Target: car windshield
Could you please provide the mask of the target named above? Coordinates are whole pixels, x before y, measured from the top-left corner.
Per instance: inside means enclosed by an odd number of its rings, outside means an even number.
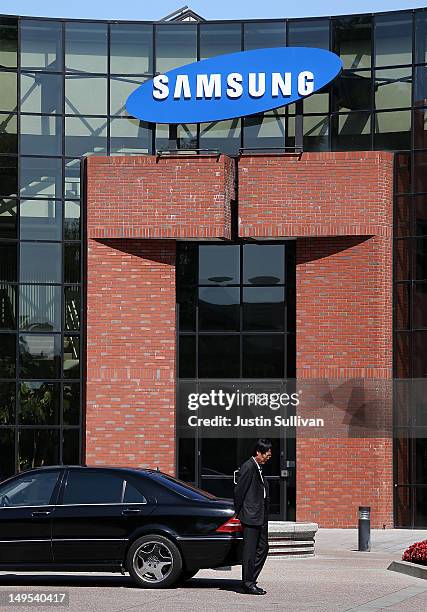
[[[202,500],[211,499],[218,499],[216,496],[208,492],[198,488],[186,482],[180,480],[167,474],[160,472],[150,472],[150,476],[155,480],[160,483],[166,484],[171,489],[180,494],[190,498]]]

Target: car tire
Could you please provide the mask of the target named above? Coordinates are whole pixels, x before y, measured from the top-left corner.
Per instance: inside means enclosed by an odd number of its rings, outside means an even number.
[[[152,535],[146,535],[136,540],[129,548],[126,559],[126,566],[133,580],[142,588],[167,588],[177,582],[181,575],[183,566],[181,554],[177,546],[168,538],[161,535],[154,534]]]

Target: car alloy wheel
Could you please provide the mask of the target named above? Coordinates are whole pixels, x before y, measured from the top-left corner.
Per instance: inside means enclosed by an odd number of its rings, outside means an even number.
[[[129,549],[127,567],[133,579],[141,586],[147,588],[160,588],[169,586],[178,580],[182,571],[182,561],[180,553],[175,544],[166,537],[158,535],[140,537]]]

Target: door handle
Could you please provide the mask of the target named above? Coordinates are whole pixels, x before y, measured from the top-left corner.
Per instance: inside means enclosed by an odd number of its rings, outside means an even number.
[[[31,513],[32,518],[33,517],[43,517],[47,516],[51,514],[51,511],[35,511]]]
[[[129,516],[139,514],[141,513],[141,510],[137,508],[127,508],[122,511],[122,515],[127,516]]]

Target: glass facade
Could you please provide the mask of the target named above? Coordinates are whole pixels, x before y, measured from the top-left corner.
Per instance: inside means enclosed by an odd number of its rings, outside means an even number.
[[[149,153],[169,147],[168,127],[148,124],[127,116],[124,104],[129,93],[153,74],[203,58],[241,50],[285,45],[329,48],[343,58],[345,70],[333,84],[303,102],[303,150],[346,150],[383,149],[396,151],[395,264],[395,377],[402,378],[427,377],[427,324],[423,297],[427,280],[427,217],[424,211],[427,200],[427,13],[426,9],[379,14],[312,19],[233,22],[173,23],[119,23],[1,17],[0,24],[0,435],[3,458],[0,477],[28,465],[80,460],[82,443],[82,364],[84,299],[82,210],[80,199],[80,158],[85,155],[127,155]],[[178,125],[177,148],[219,149],[233,156],[241,148],[291,146],[295,144],[295,105],[258,116],[198,125]],[[427,494],[427,482],[413,466],[398,483],[398,494],[409,500],[405,517],[399,524],[418,522],[416,509]],[[257,299],[255,287],[244,288],[247,324],[254,324]],[[414,467],[427,453],[426,439],[420,438],[407,449]],[[232,329],[236,298],[230,286],[221,298]],[[205,313],[202,325],[214,325],[211,314]],[[280,302],[280,296],[270,296],[273,304]],[[212,350],[202,341],[200,350]],[[249,355],[252,340],[245,348]]]

